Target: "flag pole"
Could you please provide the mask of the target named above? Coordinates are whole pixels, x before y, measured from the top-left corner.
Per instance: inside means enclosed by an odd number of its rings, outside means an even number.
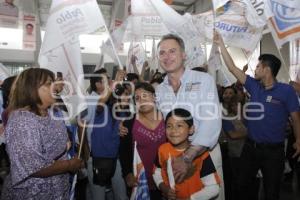
[[[78,177],[77,173],[76,173],[73,178],[73,179],[70,192],[70,196],[69,200],[74,200],[75,195],[75,191],[77,180],[77,175]],[[83,145],[84,138],[85,134],[86,124],[86,120],[84,120],[84,122],[81,136],[80,147],[79,145],[78,159],[80,159]]]
[[[83,129],[82,130],[80,144],[79,149],[78,156],[79,160],[81,155],[83,144],[85,134],[86,124],[86,120],[84,120]]]

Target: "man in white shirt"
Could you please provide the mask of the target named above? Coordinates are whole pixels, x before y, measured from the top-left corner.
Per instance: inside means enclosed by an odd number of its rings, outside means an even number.
[[[191,139],[191,146],[185,151],[184,155],[178,158],[174,159],[173,169],[176,182],[182,182],[188,175],[188,173],[192,166],[191,164],[193,160],[207,150],[211,150],[210,153],[214,163],[221,178],[222,176],[222,164],[220,148],[218,144],[218,139],[221,128],[221,119],[218,94],[217,93],[216,84],[211,76],[205,73],[192,71],[184,66],[184,62],[186,58],[184,43],[180,37],[172,34],[164,35],[158,45],[158,56],[160,64],[167,74],[163,82],[157,87],[156,94],[158,107],[166,118],[167,113],[176,108],[183,108],[188,110],[192,115],[194,119],[195,131]],[[218,199],[224,199],[224,191],[221,183],[221,190]]]

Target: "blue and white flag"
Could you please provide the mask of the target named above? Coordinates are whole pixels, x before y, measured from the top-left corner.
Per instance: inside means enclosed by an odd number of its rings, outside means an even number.
[[[137,179],[137,186],[133,188],[133,189],[130,200],[150,200],[150,195],[147,180],[145,169],[136,147],[137,145],[135,141],[134,147],[134,151],[133,170],[134,175]]]

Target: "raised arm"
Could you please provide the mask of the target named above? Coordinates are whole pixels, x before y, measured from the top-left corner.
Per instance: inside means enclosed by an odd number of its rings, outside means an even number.
[[[245,84],[246,79],[246,75],[244,71],[240,69],[235,65],[233,60],[226,48],[223,40],[220,34],[215,31],[214,34],[214,42],[219,45],[223,59],[229,71],[243,84]]]

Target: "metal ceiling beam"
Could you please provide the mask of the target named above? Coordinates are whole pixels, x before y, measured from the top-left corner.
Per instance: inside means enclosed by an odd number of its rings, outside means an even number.
[[[195,4],[200,0],[195,0],[194,2],[190,4],[185,8],[184,12],[188,11],[190,8],[194,6],[193,14],[195,11]]]
[[[112,6],[112,2],[105,1],[101,0],[97,0],[97,3],[101,5],[103,5]]]

